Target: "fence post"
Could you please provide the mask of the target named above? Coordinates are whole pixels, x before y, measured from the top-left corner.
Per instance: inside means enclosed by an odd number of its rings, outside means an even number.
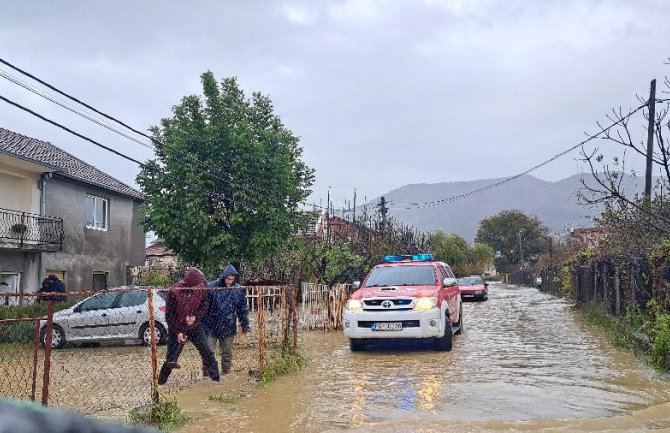
[[[38,356],[39,348],[40,326],[40,321],[36,319],[35,324],[35,328],[33,338],[33,363],[32,380],[31,401],[35,402],[36,394],[37,372]]]
[[[44,406],[48,406],[51,359],[52,342],[53,324],[54,302],[51,297],[48,301],[47,314],[47,319],[45,339],[45,353],[43,377],[42,392],[42,397],[41,402]]]
[[[259,369],[262,370],[264,365],[264,335],[263,312],[263,299],[264,287],[257,287],[257,309],[258,307],[257,316],[258,345],[258,361]]]
[[[147,295],[148,309],[150,333],[150,338],[151,360],[152,376],[151,395],[153,403],[159,403],[158,382],[157,350],[156,340],[155,317],[153,298],[153,288],[150,286],[147,290]]]
[[[297,303],[297,287],[293,286],[291,291],[292,293],[291,299],[293,319],[293,348],[294,354],[297,350],[297,344],[298,326]]]
[[[280,288],[281,292],[280,301],[281,319],[282,341],[282,348],[288,347],[288,340],[287,311],[287,306],[286,297],[289,292],[287,291],[285,286]]]

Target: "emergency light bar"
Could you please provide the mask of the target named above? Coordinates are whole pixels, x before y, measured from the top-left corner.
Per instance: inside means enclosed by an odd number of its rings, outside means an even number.
[[[433,259],[432,254],[417,254],[413,255],[388,255],[384,257],[383,262],[390,262],[413,261],[432,261]]]

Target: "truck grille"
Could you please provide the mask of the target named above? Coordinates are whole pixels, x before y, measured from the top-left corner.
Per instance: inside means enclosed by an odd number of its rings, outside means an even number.
[[[373,299],[369,299],[363,300],[363,308],[368,310],[383,311],[396,311],[409,310],[413,309],[410,306],[413,300],[414,299],[408,298],[375,298]],[[390,307],[386,307],[384,303],[390,301],[392,305]]]
[[[398,322],[396,321],[358,321],[356,325],[360,328],[366,328],[371,329],[374,323],[385,323]],[[402,321],[401,320],[403,329],[406,328],[413,328],[420,327],[420,320],[406,320]]]

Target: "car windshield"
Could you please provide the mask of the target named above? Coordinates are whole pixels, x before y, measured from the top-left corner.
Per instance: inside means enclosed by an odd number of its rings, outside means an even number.
[[[436,279],[434,269],[432,265],[410,265],[406,266],[387,266],[374,268],[370,273],[365,283],[364,287],[392,286],[427,285],[436,285]]]
[[[463,286],[482,285],[484,284],[484,280],[480,277],[464,277],[459,279],[459,285]]]

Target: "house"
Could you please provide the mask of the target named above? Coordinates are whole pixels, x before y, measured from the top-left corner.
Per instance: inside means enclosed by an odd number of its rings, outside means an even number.
[[[139,207],[143,200],[143,194],[50,143],[0,128],[0,279],[7,284],[0,286],[0,291],[29,292],[38,290],[44,277],[50,274],[58,275],[64,282],[68,291],[99,289],[125,284],[127,272],[133,267],[144,263],[145,232],[139,221]]]
[[[147,247],[145,251],[145,267],[174,268],[178,266],[178,260],[176,254],[171,250],[165,246],[163,239],[158,238]]]
[[[574,228],[570,230],[570,240],[573,245],[579,249],[584,249],[596,247],[599,243],[601,241],[605,239],[607,235],[606,231],[601,228],[593,227],[589,227],[587,228]]]

